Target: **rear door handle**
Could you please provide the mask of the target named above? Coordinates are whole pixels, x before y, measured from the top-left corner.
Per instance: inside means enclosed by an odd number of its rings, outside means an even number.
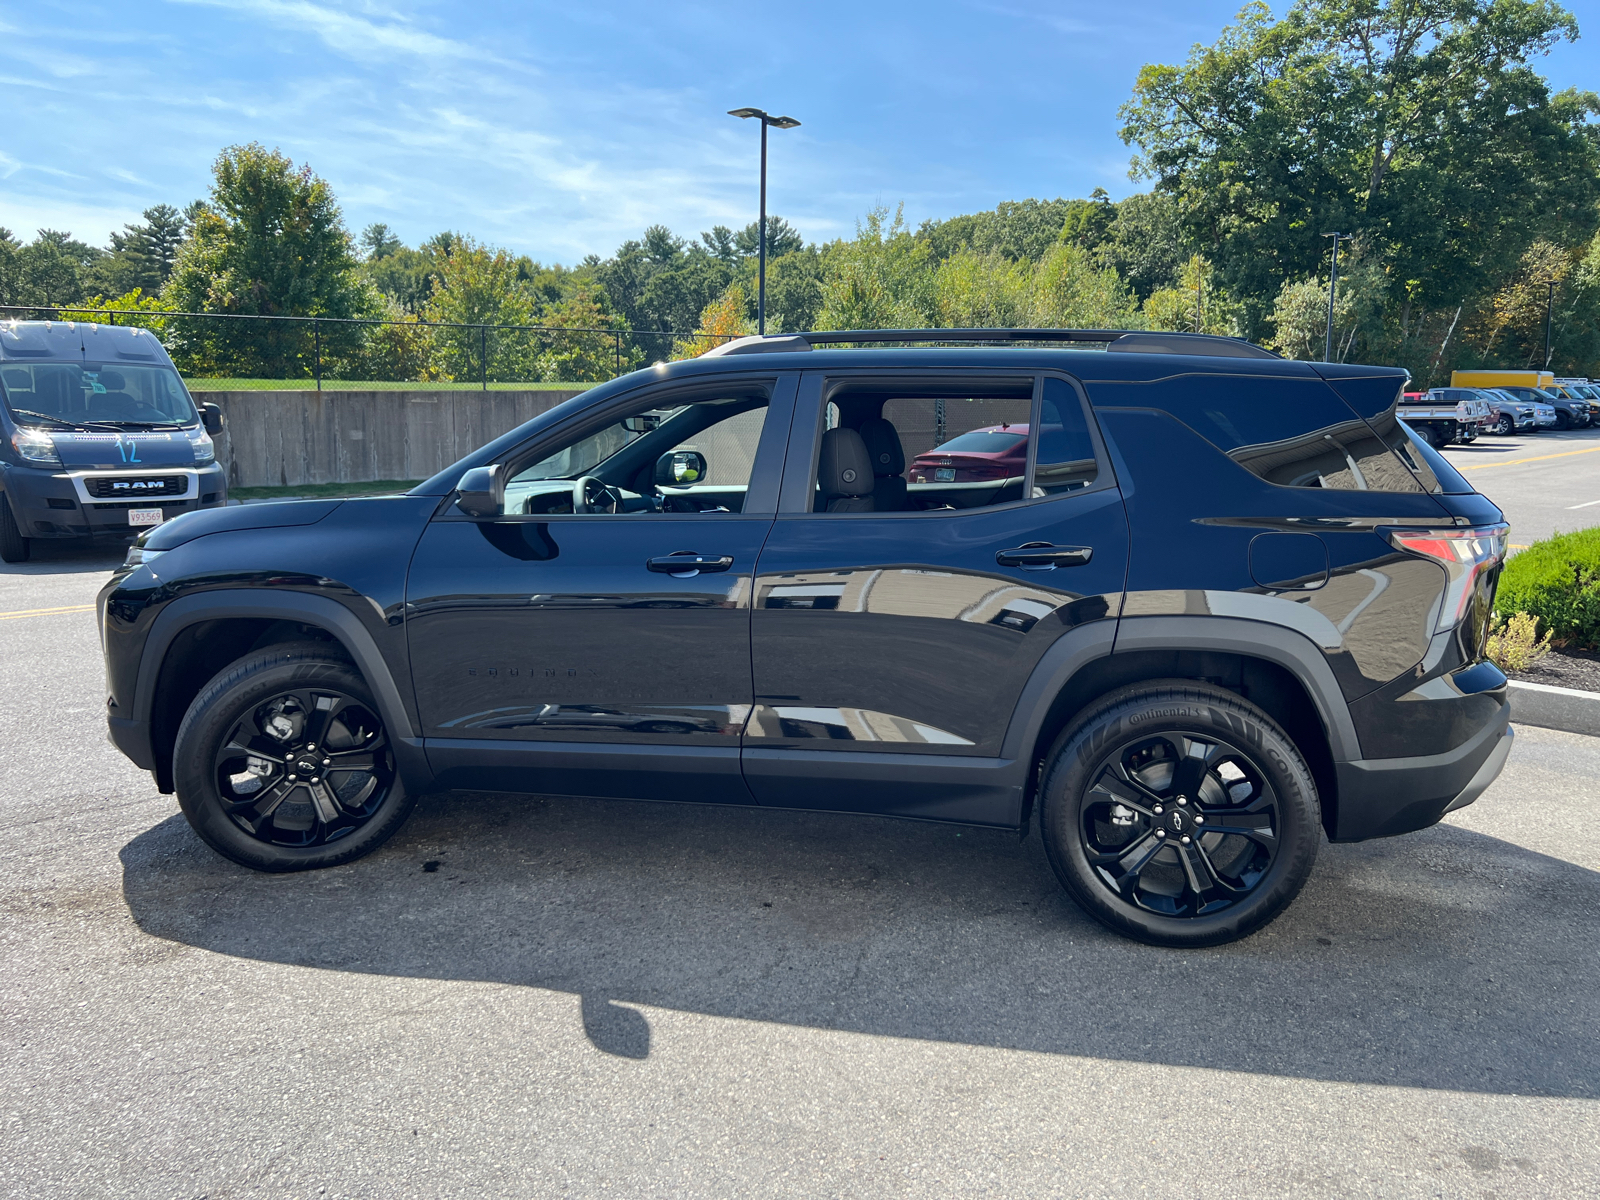
[[[1002,566],[1018,567],[1029,570],[1049,570],[1058,567],[1080,566],[1090,562],[1093,552],[1092,547],[1081,547],[1058,546],[1048,543],[1029,543],[1022,547],[996,552],[996,562]]]
[[[651,571],[669,574],[678,578],[689,578],[703,572],[708,573],[726,571],[733,565],[734,557],[726,555],[707,555],[689,551],[678,551],[666,556],[655,557],[647,560],[647,568]]]

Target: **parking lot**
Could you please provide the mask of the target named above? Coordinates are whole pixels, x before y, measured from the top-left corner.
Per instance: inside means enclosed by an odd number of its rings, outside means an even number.
[[[1478,803],[1417,836],[1323,849],[1310,885],[1285,917],[1244,943],[1196,953],[1150,949],[1114,937],[1079,913],[1057,888],[1036,837],[881,820],[704,807],[456,794],[428,798],[389,846],[352,866],[307,875],[257,876],[207,851],[152,783],[105,742],[100,653],[88,605],[120,551],[36,547],[35,562],[0,568],[0,853],[5,858],[0,1193],[22,1196],[964,1195],[1051,1196],[1600,1196],[1600,960],[1594,950],[1600,899],[1600,740],[1524,727],[1504,775]],[[1448,454],[1509,515],[1516,544],[1600,520],[1600,432],[1482,439]]]

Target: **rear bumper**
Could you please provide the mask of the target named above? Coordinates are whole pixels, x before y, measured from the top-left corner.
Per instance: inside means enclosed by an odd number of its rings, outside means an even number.
[[[1511,750],[1510,703],[1505,702],[1494,719],[1464,744],[1444,754],[1407,758],[1358,760],[1334,764],[1338,783],[1338,802],[1333,842],[1352,842],[1407,833],[1436,824],[1447,812],[1455,811],[1475,801],[1499,774]]]

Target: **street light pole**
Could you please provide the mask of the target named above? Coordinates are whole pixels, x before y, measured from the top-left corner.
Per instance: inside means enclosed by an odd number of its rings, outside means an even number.
[[[1339,243],[1341,237],[1347,236],[1339,232],[1333,232],[1322,235],[1333,239],[1333,247],[1327,315],[1324,362],[1333,362],[1332,353],[1334,338],[1334,314],[1337,278]]]
[[[743,119],[758,118],[761,124],[760,143],[760,192],[758,226],[758,335],[765,336],[765,284],[767,237],[766,210],[767,156],[767,127],[771,126],[781,129],[797,128],[801,123],[789,116],[773,117],[762,110],[753,108],[743,108],[729,111],[729,114]]]
[[[1548,291],[1547,300],[1546,349],[1544,360],[1544,369],[1549,370],[1553,353],[1552,329],[1553,315],[1553,299],[1556,283],[1553,279],[1547,282]]]

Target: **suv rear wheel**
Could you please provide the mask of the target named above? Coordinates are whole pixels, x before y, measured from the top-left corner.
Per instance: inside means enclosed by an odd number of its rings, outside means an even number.
[[[1160,681],[1128,687],[1105,697],[1061,734],[1046,762],[1040,812],[1044,843],[1052,866],[1066,889],[1088,913],[1115,931],[1149,944],[1184,947],[1209,946],[1239,939],[1267,924],[1294,899],[1310,874],[1322,833],[1315,784],[1292,741],[1265,713],[1233,693],[1192,681]]]
[[[354,667],[321,642],[274,646],[232,664],[207,684],[191,705],[179,729],[174,750],[174,778],[180,807],[197,834],[217,852],[245,866],[272,873],[316,868],[352,861],[378,847],[400,826],[414,804],[396,773],[393,751],[369,689]]]

